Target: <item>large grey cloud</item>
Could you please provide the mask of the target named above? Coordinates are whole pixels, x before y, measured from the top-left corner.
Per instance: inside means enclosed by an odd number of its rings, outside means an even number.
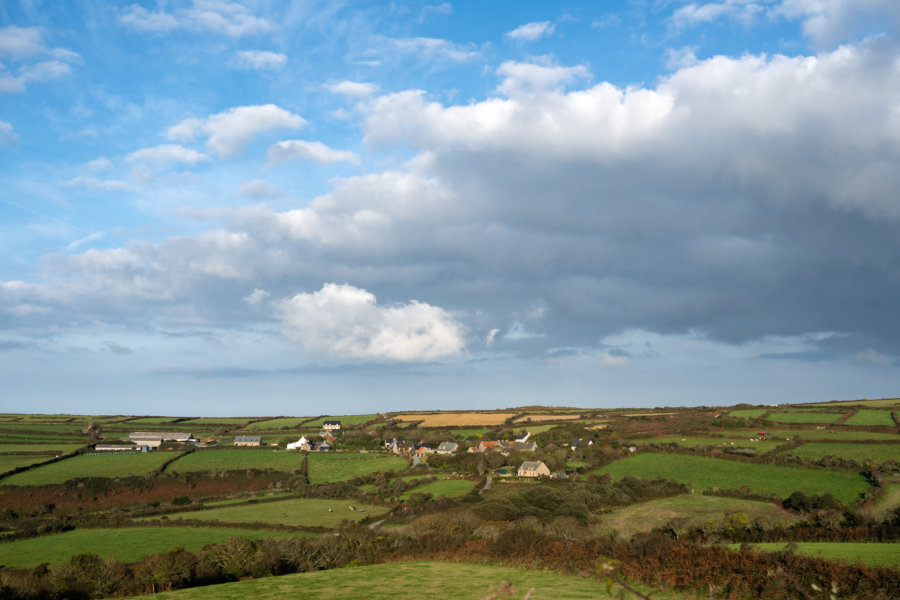
[[[7,327],[56,323],[74,310],[82,318],[150,323],[245,327],[260,320],[279,324],[286,314],[243,301],[258,288],[277,298],[311,299],[329,281],[365,290],[389,306],[414,300],[452,318],[468,331],[467,348],[478,350],[490,339],[492,351],[545,352],[556,347],[597,346],[609,335],[632,329],[665,333],[699,332],[730,342],[825,332],[823,350],[851,356],[863,351],[898,353],[899,330],[892,301],[900,291],[898,242],[900,170],[900,54],[892,39],[877,38],[815,56],[716,57],[679,70],[650,87],[621,89],[607,83],[584,85],[591,75],[584,66],[510,62],[500,66],[496,96],[455,106],[430,101],[424,92],[408,91],[363,100],[364,136],[371,146],[406,146],[416,157],[391,170],[334,180],[332,190],[302,208],[280,212],[263,206],[228,211],[222,229],[195,236],[48,258],[47,280],[40,283],[3,282],[0,291]]]

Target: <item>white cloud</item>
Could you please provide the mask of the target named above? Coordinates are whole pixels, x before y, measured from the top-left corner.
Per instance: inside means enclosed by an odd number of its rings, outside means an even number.
[[[144,148],[131,153],[127,156],[127,160],[131,162],[147,162],[159,164],[168,163],[182,163],[192,165],[210,160],[209,156],[192,149],[187,148],[178,144],[165,144],[152,147]]]
[[[409,362],[432,360],[461,353],[464,349],[463,326],[442,308],[415,301],[406,304],[378,305],[375,296],[367,291],[350,285],[327,283],[317,292],[303,293],[281,300],[278,304],[286,335],[310,353],[352,358]]]
[[[43,40],[43,30],[38,27],[30,27],[26,28],[14,26],[0,27],[0,57],[8,57],[17,61],[23,60],[37,56],[48,55],[58,60],[72,62],[80,60],[80,56],[75,52],[62,48],[52,48],[46,45]]]
[[[723,18],[728,18],[740,21],[748,24],[766,11],[769,2],[760,2],[752,0],[726,0],[722,2],[712,2],[703,4],[691,3],[676,10],[672,17],[672,25],[677,28],[683,28],[701,23],[708,23]]]
[[[272,295],[268,292],[259,288],[255,288],[252,293],[251,293],[244,298],[244,301],[248,304],[252,306],[258,306],[262,304],[265,300]]]
[[[493,345],[496,339],[497,334],[500,332],[500,328],[492,328],[486,335],[484,341],[485,345],[489,347]]]
[[[268,51],[255,50],[237,52],[234,64],[239,68],[260,70],[273,69],[280,69],[286,65],[288,59],[285,54]]]
[[[85,176],[77,176],[68,181],[68,185],[73,185],[82,186],[91,189],[99,189],[109,191],[121,191],[126,190],[130,187],[125,183],[118,180],[104,180],[93,177]]]
[[[500,91],[507,95],[513,95],[524,92],[538,92],[548,90],[556,90],[579,79],[587,79],[591,76],[587,68],[581,65],[570,67],[559,66],[550,64],[540,64],[533,62],[526,62],[506,61],[499,67],[497,72],[504,78],[499,87]]]
[[[267,164],[271,166],[281,164],[296,158],[302,158],[314,161],[320,164],[330,164],[338,162],[349,162],[355,165],[359,165],[359,158],[354,152],[335,150],[318,141],[292,140],[278,141],[269,148]]]
[[[245,197],[261,199],[262,198],[271,198],[279,196],[284,193],[281,189],[274,185],[263,180],[253,180],[242,183],[239,187],[238,194]]]
[[[14,133],[14,129],[12,125],[4,121],[0,121],[0,146],[10,143],[18,141],[19,137],[18,135]]]
[[[96,240],[103,238],[106,234],[103,232],[96,232],[73,241],[66,246],[66,251],[71,252],[75,250],[84,245]]]
[[[900,4],[894,0],[783,0],[778,6],[772,9],[772,14],[803,19],[803,32],[820,45],[830,45],[847,40],[851,40],[860,35],[871,35],[877,33],[890,33],[895,34],[900,27]]]
[[[171,140],[191,140],[201,133],[208,136],[206,146],[221,158],[232,158],[243,153],[246,146],[256,135],[263,132],[281,129],[299,129],[307,122],[301,117],[271,104],[264,105],[236,107],[209,117],[205,120],[190,118],[168,129],[166,135]]]
[[[112,162],[109,158],[105,157],[97,157],[99,158],[89,161],[85,165],[88,169],[94,172],[104,171],[110,169],[114,166]]]
[[[377,89],[376,85],[369,83],[349,81],[343,81],[339,83],[326,86],[329,91],[347,96],[356,98],[367,97],[373,94]]]
[[[504,37],[516,41],[535,41],[543,37],[554,34],[555,26],[549,21],[533,22],[522,25],[506,33]]]
[[[425,21],[430,17],[434,15],[449,15],[453,13],[452,5],[448,2],[442,2],[444,3],[433,5],[426,5],[423,7],[419,17],[419,22],[421,23]]]
[[[161,32],[179,29],[187,29],[212,32],[237,37],[265,32],[274,28],[270,22],[254,15],[243,5],[221,0],[194,0],[190,7],[178,9],[171,13],[164,10],[153,12],[135,4],[122,11],[119,16],[120,22],[135,29],[154,32]]]
[[[477,58],[481,53],[472,45],[461,46],[445,39],[421,37],[410,38],[392,39],[393,45],[396,50],[425,57],[442,57],[455,62],[465,62]]]

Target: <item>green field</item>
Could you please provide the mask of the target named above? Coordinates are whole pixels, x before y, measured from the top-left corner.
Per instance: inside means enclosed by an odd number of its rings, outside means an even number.
[[[789,525],[798,521],[799,517],[770,503],[757,501],[709,496],[695,493],[654,500],[625,507],[602,516],[599,529],[602,533],[615,532],[621,539],[630,539],[635,533],[648,532],[655,528],[664,526],[675,519],[680,529],[704,526],[710,520],[721,523],[727,514],[743,513],[751,520],[758,518],[768,525],[780,524]]]
[[[0,455],[0,473],[5,473],[20,467],[42,462],[54,457],[51,455],[43,455],[39,454],[33,455],[21,455],[10,454],[6,455]],[[4,480],[0,480],[0,485],[5,484],[9,479]]]
[[[802,411],[793,411],[789,412],[772,412],[766,418],[766,420],[783,423],[797,423],[828,424],[833,423],[842,417],[843,413],[829,413]]]
[[[234,425],[232,426],[242,425],[254,419],[253,417],[236,417],[232,418],[195,418],[184,421],[185,424],[201,426],[213,426],[211,427]]]
[[[173,424],[173,422],[181,418],[179,417],[142,417],[131,419],[122,424],[128,426],[134,425],[157,424]]]
[[[251,496],[222,500],[203,502],[203,507],[210,507],[227,506],[246,503],[253,500],[257,500],[288,497],[292,495],[290,492],[282,492],[280,493],[270,493],[262,495]]]
[[[327,499],[290,499],[270,502],[255,503],[182,513],[168,514],[169,521],[183,518],[188,520],[217,521],[230,524],[245,523],[263,523],[279,525],[315,527],[334,527],[344,520],[358,521],[368,516],[380,515],[388,511],[389,507],[362,504],[353,500],[341,499],[337,500]],[[365,509],[362,511],[349,511],[348,506]],[[142,521],[151,519],[158,520],[158,516],[139,520]]]
[[[278,451],[267,448],[251,449],[243,448],[227,449],[198,450],[179,459],[172,463],[168,470],[177,472],[242,470],[247,469],[272,469],[277,471],[290,472],[301,467],[302,455],[298,452]]]
[[[647,444],[659,444],[674,443],[680,446],[691,448],[697,446],[720,446],[732,448],[750,448],[755,449],[761,452],[766,452],[772,450],[778,446],[783,441],[771,440],[750,441],[750,437],[721,437],[679,436],[665,436],[667,437],[645,438],[631,441],[636,445]]]
[[[891,415],[891,412],[886,410],[872,410],[864,409],[859,411],[844,422],[845,425],[862,426],[880,426],[895,427],[896,425]]]
[[[378,414],[365,414],[361,415],[326,416],[313,420],[302,423],[304,427],[322,427],[325,420],[331,421],[336,420],[341,421],[342,427],[350,425],[358,425],[370,422],[378,418]]]
[[[296,597],[361,599],[370,600],[395,600],[399,598],[415,598],[419,600],[481,600],[490,597],[491,590],[504,581],[513,583],[517,591],[509,600],[518,600],[526,596],[531,600],[593,600],[607,597],[605,584],[596,580],[546,571],[518,569],[507,567],[458,563],[420,562],[405,562],[370,566],[350,567],[323,571],[286,575],[155,594],[139,597],[148,600],[245,600],[279,600]],[[653,600],[676,600],[690,597],[672,592],[653,591]],[[641,590],[646,593],[652,589],[641,586]]]
[[[754,419],[759,418],[769,410],[764,408],[762,409],[738,409],[730,411],[727,414],[728,417],[739,418],[745,418]]]
[[[81,477],[123,477],[133,475],[142,475],[158,469],[167,460],[177,455],[172,452],[151,452],[115,455],[95,454],[80,455],[13,475],[0,481],[4,485],[40,485],[61,483],[69,479]]]
[[[471,436],[481,436],[492,430],[487,428],[465,428],[461,429],[450,429],[449,432],[450,434],[459,439],[465,439]]]
[[[0,441],[0,453],[6,454],[21,453],[40,453],[55,454],[71,452],[84,446],[86,444],[74,443],[37,443],[33,444],[17,443],[7,443],[4,441]]]
[[[870,566],[895,568],[900,567],[900,543],[859,542],[797,542],[797,550],[799,554],[854,564],[858,561]],[[787,544],[777,542],[753,544],[753,548],[762,551],[772,552],[782,550]]]
[[[249,431],[274,430],[294,430],[299,428],[301,423],[309,417],[282,417],[251,423],[245,428]]]
[[[876,408],[890,408],[895,407],[900,408],[900,398],[889,398],[885,399],[865,399],[861,400],[827,403],[822,403],[810,404],[804,405],[811,407],[833,407],[856,406],[862,406]]]
[[[388,456],[377,454],[311,453],[308,458],[309,478],[311,483],[320,483],[342,481],[379,471],[399,471],[405,469],[409,464],[408,459],[397,456]]]
[[[81,435],[88,422],[70,423],[16,423],[4,423],[0,424],[0,428],[7,432],[16,434],[39,435],[46,433]]]
[[[523,427],[513,430],[517,432],[521,429],[523,429],[530,433],[532,437],[550,430],[555,428],[559,426],[558,424],[547,424],[545,425],[539,425]]]
[[[832,431],[828,429],[819,430],[813,429],[794,429],[784,430],[783,429],[768,431],[770,439],[786,440],[799,436],[805,440],[843,440],[866,441],[895,440],[900,442],[900,435],[895,433],[863,431]]]
[[[409,496],[414,493],[427,493],[431,494],[436,498],[443,496],[450,498],[458,497],[467,493],[475,486],[475,482],[464,480],[456,480],[446,479],[424,484],[405,492],[399,496],[399,499],[404,502],[408,500]]]
[[[114,529],[80,529],[58,534],[0,543],[0,565],[12,568],[32,568],[42,563],[61,564],[78,553],[94,553],[106,558],[113,558],[125,562],[137,561],[147,554],[163,552],[179,545],[190,551],[196,551],[208,544],[221,542],[231,537],[241,537],[257,539],[268,537],[282,537],[295,534],[232,528],[146,527],[131,527]]]
[[[788,451],[787,454],[801,458],[818,459],[828,455],[862,462],[868,459],[880,463],[891,460],[900,461],[900,444],[851,443],[843,442],[828,443],[824,442],[809,442]]]
[[[707,488],[736,489],[746,486],[757,493],[774,494],[780,498],[786,498],[795,491],[801,490],[809,494],[819,494],[830,493],[841,502],[852,503],[866,491],[868,484],[864,477],[857,473],[753,463],[723,459],[676,454],[641,453],[615,461],[591,473],[608,474],[617,479],[630,474],[645,479],[668,478],[691,485],[697,493]]]

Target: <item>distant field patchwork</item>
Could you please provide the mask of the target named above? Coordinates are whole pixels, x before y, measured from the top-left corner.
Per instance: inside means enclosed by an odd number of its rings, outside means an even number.
[[[422,421],[422,427],[454,427],[477,426],[494,426],[499,425],[515,415],[514,413],[483,413],[472,412],[468,413],[438,413],[402,414],[391,418],[403,422]]]
[[[818,459],[828,455],[860,462],[870,460],[880,463],[891,460],[900,461],[900,444],[851,443],[843,442],[828,443],[824,442],[809,442],[788,451],[787,454],[801,458]]]
[[[592,473],[608,473],[617,480],[629,474],[646,479],[669,478],[692,485],[697,493],[707,488],[738,489],[745,485],[753,491],[785,498],[798,489],[813,494],[831,493],[842,502],[851,503],[858,499],[868,486],[866,479],[859,473],[753,463],[724,459],[676,454],[640,453],[611,463]]]
[[[691,437],[677,436],[665,436],[667,437],[644,438],[632,442],[636,444],[666,444],[673,443],[680,446],[691,448],[697,446],[718,446],[730,448],[751,448],[761,452],[766,452],[777,447],[782,441],[745,437],[705,437],[695,436]]]
[[[845,425],[862,426],[880,426],[895,427],[896,425],[891,415],[891,411],[883,410],[872,410],[864,409],[859,411],[844,422]]]
[[[740,409],[729,411],[727,414],[727,416],[735,418],[747,418],[754,419],[759,418],[770,409]]]
[[[368,516],[379,515],[388,512],[389,507],[364,504],[351,500],[309,499],[290,499],[276,501],[255,503],[166,515],[169,520],[183,519],[206,521],[219,521],[225,523],[264,523],[276,525],[319,527],[335,527],[343,520],[358,521]],[[350,505],[362,510],[349,511]],[[141,520],[158,520],[157,516]]]
[[[772,412],[766,418],[771,421],[782,423],[797,423],[828,424],[833,423],[841,418],[844,414],[838,413],[810,412],[806,411],[792,411],[790,412]]]
[[[325,420],[334,421],[340,421],[343,426],[359,425],[373,421],[378,418],[379,415],[375,414],[364,414],[362,415],[356,415],[328,416],[309,421],[303,423],[303,427],[322,427]]]

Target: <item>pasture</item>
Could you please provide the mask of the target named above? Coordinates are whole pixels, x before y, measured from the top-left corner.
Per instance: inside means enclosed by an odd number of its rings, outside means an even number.
[[[251,423],[245,428],[249,431],[274,430],[283,430],[298,429],[303,422],[309,417],[282,417]]]
[[[419,426],[429,428],[479,426],[495,426],[503,424],[506,420],[514,416],[514,413],[483,413],[473,412],[463,413],[441,412],[439,413],[404,414],[392,417],[393,420],[404,422],[423,421]]]
[[[892,481],[886,481],[885,492],[874,505],[867,507],[864,511],[869,517],[878,520],[883,520],[889,517],[894,509],[900,507],[900,478],[896,478]]]
[[[160,468],[163,462],[176,456],[175,452],[158,451],[147,453],[134,453],[114,455],[98,454],[83,454],[13,475],[1,481],[1,485],[41,485],[62,483],[70,479],[82,477],[105,477],[110,478],[132,476],[141,476]]]
[[[42,462],[53,458],[53,455],[43,455],[39,454],[25,455],[7,454],[5,455],[0,455],[0,473],[5,473],[14,469]],[[4,484],[8,480],[0,480],[0,485]]]
[[[541,570],[516,569],[511,567],[455,563],[427,562],[404,562],[345,568],[256,579],[198,588],[159,593],[140,597],[147,600],[271,600],[297,597],[320,598],[353,598],[371,600],[395,600],[399,598],[444,598],[458,600],[479,600],[498,597],[490,594],[503,581],[512,582],[518,592],[511,599],[528,596],[529,600],[593,600],[607,595],[604,583],[591,579]],[[676,600],[691,597],[673,592],[655,592],[652,597],[656,600]],[[646,586],[638,586],[645,593],[653,589]]]
[[[147,527],[129,527],[113,529],[78,529],[62,533],[0,543],[0,565],[10,568],[32,568],[45,562],[55,565],[61,564],[75,554],[94,553],[104,558],[113,558],[126,562],[137,561],[147,554],[164,552],[179,545],[190,551],[196,551],[208,544],[222,542],[231,537],[242,537],[256,539],[293,535],[297,534],[234,528]]]
[[[231,418],[194,418],[186,420],[182,423],[189,425],[194,425],[202,427],[237,426],[243,425],[257,418],[253,417],[233,417]]]
[[[864,477],[858,473],[754,463],[725,459],[675,454],[640,453],[613,462],[591,473],[609,474],[616,479],[631,475],[650,480],[658,478],[671,479],[688,484],[698,493],[707,488],[736,489],[746,486],[755,492],[775,495],[780,498],[786,498],[795,491],[803,491],[809,494],[819,494],[830,493],[839,500],[849,504],[855,501],[866,491],[868,484]]]
[[[890,460],[900,461],[900,444],[855,443],[839,442],[830,443],[824,442],[809,442],[788,451],[787,454],[801,458],[818,459],[828,455],[846,459],[850,459],[861,463],[866,460],[871,460],[877,463],[886,462]]]
[[[426,493],[431,494],[435,499],[444,496],[450,498],[461,496],[469,492],[475,486],[475,482],[467,480],[451,479],[444,479],[433,482],[429,482],[407,491],[399,496],[400,501],[406,502],[413,493]]]
[[[311,484],[342,481],[380,471],[397,471],[405,469],[409,464],[408,459],[397,456],[388,456],[380,454],[310,453],[308,460],[309,477]]]
[[[756,419],[762,417],[769,409],[761,408],[763,409],[738,409],[727,412],[727,417],[738,418],[743,418]]]
[[[850,542],[796,542],[798,554],[853,564],[860,562],[869,566],[896,568],[900,567],[900,544],[871,542],[858,543]],[[787,544],[781,542],[773,542],[769,543],[758,543],[751,545],[756,551],[774,552],[782,550]]]
[[[788,412],[772,412],[766,418],[767,420],[781,423],[816,424],[830,424],[840,419],[844,415],[840,413],[814,412],[808,411],[792,411]]]
[[[272,450],[268,448],[224,448],[199,450],[181,457],[170,465],[169,470],[177,472],[242,470],[247,469],[272,469],[277,471],[290,472],[301,467],[302,454],[298,452]]]
[[[763,453],[772,450],[778,446],[782,441],[762,439],[752,436],[738,437],[664,436],[660,437],[636,439],[631,442],[637,445],[646,444],[666,444],[673,443],[680,446],[690,448],[697,446],[705,447],[716,446],[731,448],[751,448]],[[758,441],[750,441],[754,438]]]
[[[214,521],[231,524],[239,524],[264,523],[272,525],[303,526],[308,527],[336,527],[343,520],[358,521],[368,516],[385,514],[390,507],[362,504],[354,500],[340,499],[289,499],[269,502],[261,502],[167,515],[169,521],[177,521],[180,517],[187,520]],[[351,505],[363,511],[351,511],[347,508]],[[139,520],[159,520],[159,516]]]
[[[621,539],[629,539],[638,532],[646,532],[676,520],[679,529],[701,527],[711,521],[718,523],[723,521],[727,514],[744,513],[750,520],[759,519],[770,526],[777,523],[790,525],[800,520],[799,517],[771,503],[748,500],[708,496],[695,493],[648,501],[621,508],[602,516],[599,529],[601,533],[615,532]]]
[[[476,436],[480,437],[492,429],[478,428],[480,429],[470,428],[468,429],[455,429],[449,430],[449,434],[453,435],[456,439],[465,439],[472,436]]]
[[[531,413],[518,418],[514,421],[516,424],[532,422],[566,421],[571,421],[581,419],[581,414],[570,414],[550,413],[551,414]]]
[[[281,492],[279,493],[270,493],[262,495],[221,500],[207,502],[203,502],[203,507],[210,507],[227,506],[246,503],[255,500],[259,500],[288,497],[292,495],[290,492]]]
[[[848,401],[807,404],[803,406],[816,407],[823,407],[828,408],[833,407],[860,406],[874,408],[900,408],[900,398],[887,398],[885,399],[867,399]]]
[[[864,409],[857,412],[843,423],[844,425],[863,426],[878,426],[895,427],[896,425],[891,415],[891,411],[883,410],[876,410]]]
[[[359,425],[373,421],[380,416],[377,414],[364,414],[360,415],[327,416],[302,423],[304,427],[316,427],[321,428],[325,420],[332,421],[341,421],[342,427],[357,425]]]
[[[121,424],[128,426],[137,425],[168,425],[180,420],[180,417],[140,417],[136,418],[130,419]]]
[[[84,446],[84,444],[76,443],[36,443],[32,444],[24,443],[7,443],[5,439],[0,439],[0,453],[4,454],[25,453],[37,453],[56,454],[72,452]]]
[[[784,430],[781,429],[769,431],[769,437],[772,439],[787,440],[799,436],[803,439],[809,441],[847,440],[858,441],[876,441],[889,440],[900,441],[900,437],[897,433],[864,431],[834,431],[827,429],[820,430],[812,429],[792,429]]]

